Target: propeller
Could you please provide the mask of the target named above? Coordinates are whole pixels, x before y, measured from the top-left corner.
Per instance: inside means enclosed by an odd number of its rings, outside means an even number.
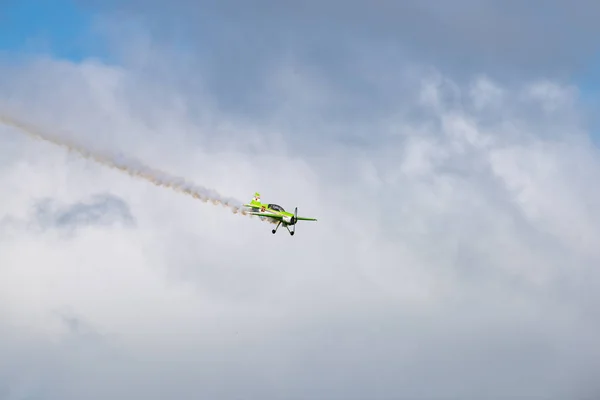
[[[293,232],[291,233],[292,235],[294,234],[296,230],[297,218],[297,212],[298,210],[296,206],[295,208],[294,216],[293,223],[294,221],[293,228]]]

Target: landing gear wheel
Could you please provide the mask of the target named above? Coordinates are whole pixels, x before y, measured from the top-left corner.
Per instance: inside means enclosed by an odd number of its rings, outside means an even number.
[[[293,236],[295,232],[293,230],[291,233],[290,231],[290,235],[292,235]]]
[[[274,230],[273,228],[272,233],[275,234],[276,232],[275,228]]]

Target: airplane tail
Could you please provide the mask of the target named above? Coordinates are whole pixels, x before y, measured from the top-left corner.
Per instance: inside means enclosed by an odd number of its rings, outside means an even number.
[[[260,195],[257,191],[254,195],[253,199],[245,206],[251,207],[253,211],[257,211],[260,209],[261,205],[261,200]]]

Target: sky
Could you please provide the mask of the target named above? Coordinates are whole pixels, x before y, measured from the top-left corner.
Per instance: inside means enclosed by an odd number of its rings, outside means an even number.
[[[264,200],[319,220],[299,224],[293,238],[283,229],[273,236],[270,225],[90,161],[51,143],[35,140],[6,125],[0,131],[0,400],[216,398],[319,399],[532,399],[596,398],[598,393],[600,261],[599,166],[594,109],[598,78],[598,2],[460,0],[444,5],[431,1],[254,1],[124,1],[62,0],[55,2],[7,1],[0,9],[0,114],[32,124],[60,141],[72,143],[132,168],[144,165],[209,193],[247,203],[257,190]]]
[[[0,28],[0,49],[4,52],[47,54],[62,58],[79,61],[87,57],[102,57],[107,55],[102,53],[101,38],[93,36],[93,13],[79,7],[70,0],[61,0],[50,2],[31,0],[6,0],[3,4],[0,14],[3,23]]]

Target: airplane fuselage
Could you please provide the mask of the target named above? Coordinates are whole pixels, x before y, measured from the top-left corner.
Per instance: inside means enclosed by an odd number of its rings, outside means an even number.
[[[254,206],[252,209],[253,212],[259,212],[263,214],[269,214],[280,217],[283,224],[288,225],[295,225],[297,222],[293,214],[285,211],[275,210],[272,209],[271,206],[278,206],[269,204],[268,206],[259,208]]]

